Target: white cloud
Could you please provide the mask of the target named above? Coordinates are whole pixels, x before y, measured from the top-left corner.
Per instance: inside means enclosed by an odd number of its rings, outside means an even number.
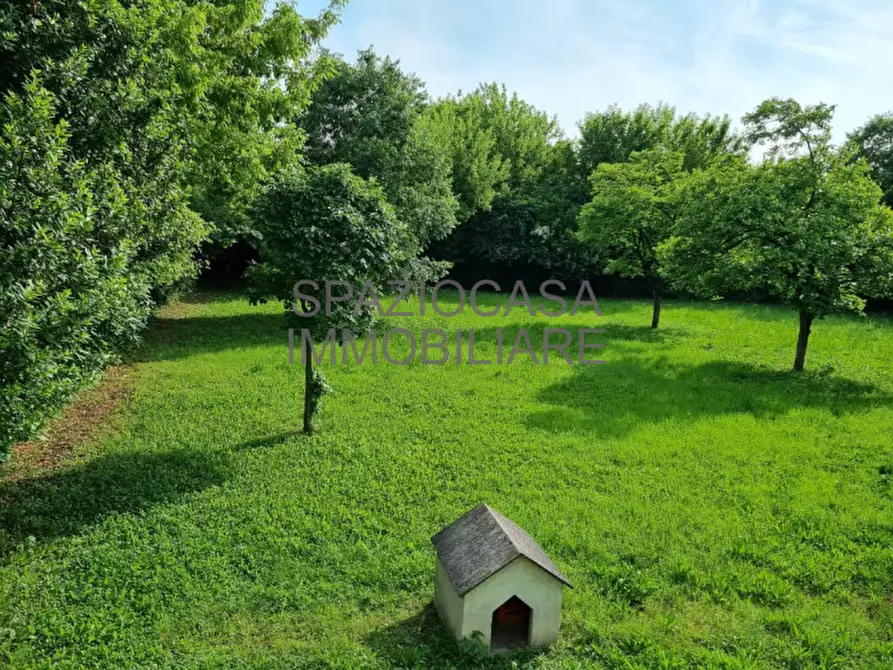
[[[642,102],[668,102],[684,112],[728,114],[736,120],[766,97],[777,95],[812,103],[821,101],[839,104],[834,131],[838,140],[873,114],[893,109],[893,42],[886,36],[893,21],[893,7],[880,0],[850,1],[846,6],[833,0],[804,0],[725,2],[714,0],[678,0],[674,3],[591,0],[431,2],[416,0],[355,0],[345,11],[344,23],[333,30],[328,46],[349,55],[374,42],[377,51],[399,58],[406,68],[422,76],[434,96],[472,89],[485,80],[502,82],[533,104],[558,116],[566,132],[571,133],[584,114],[616,103],[628,109]]]

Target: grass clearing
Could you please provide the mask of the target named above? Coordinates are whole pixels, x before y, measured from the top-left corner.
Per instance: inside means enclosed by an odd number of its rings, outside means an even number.
[[[517,308],[509,318],[439,317],[388,319],[386,327],[475,329],[481,357],[494,353],[496,328],[604,327],[604,366],[532,365],[524,356],[509,366],[427,365],[323,366],[336,394],[326,398],[317,436],[300,437],[303,370],[287,365],[287,341],[279,306],[250,307],[240,295],[218,294],[183,303],[162,318],[132,362],[135,379],[127,407],[115,421],[115,431],[81,447],[54,468],[37,467],[0,481],[0,659],[12,666],[319,667],[464,667],[477,661],[446,637],[431,607],[434,559],[429,536],[482,500],[527,528],[577,587],[566,593],[561,641],[551,649],[514,658],[522,667],[816,667],[891,667],[893,656],[893,326],[887,318],[829,318],[816,323],[804,375],[791,374],[797,324],[794,312],[777,307],[668,302],[658,332],[649,329],[649,302],[603,300],[603,317],[534,318]],[[511,667],[503,657],[482,664]]]

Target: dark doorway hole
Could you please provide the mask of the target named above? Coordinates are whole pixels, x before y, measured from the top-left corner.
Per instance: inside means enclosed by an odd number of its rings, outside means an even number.
[[[509,651],[527,646],[529,642],[531,615],[532,611],[530,607],[514,595],[494,611],[492,619],[491,638],[491,651]]]

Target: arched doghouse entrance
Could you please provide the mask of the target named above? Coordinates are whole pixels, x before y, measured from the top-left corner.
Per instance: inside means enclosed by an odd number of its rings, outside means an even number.
[[[510,650],[528,646],[530,641],[530,628],[532,613],[531,608],[518,597],[513,596],[493,612],[491,632],[491,650]]]

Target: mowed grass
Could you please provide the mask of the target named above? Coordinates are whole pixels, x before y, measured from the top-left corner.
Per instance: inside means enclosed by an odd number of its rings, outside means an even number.
[[[647,302],[602,300],[602,318],[587,310],[573,318],[545,319],[515,309],[509,318],[429,316],[388,320],[384,327],[476,329],[479,357],[493,352],[497,328],[528,328],[539,351],[542,328],[605,328],[602,366],[570,366],[555,355],[546,367],[521,356],[510,365],[325,365],[335,395],[327,397],[317,436],[300,437],[303,369],[287,365],[287,340],[279,306],[252,307],[238,294],[186,300],[160,319],[134,361],[134,393],[107,436],[83,446],[57,468],[29,471],[0,482],[0,661],[15,667],[472,667],[578,668],[583,667],[892,667],[893,647],[893,323],[880,317],[827,319],[816,323],[804,375],[790,373],[796,335],[796,315],[779,307],[669,302],[660,331],[652,333]],[[560,642],[547,651],[482,660],[447,637],[431,607],[434,561],[430,535],[483,500],[529,530],[577,587],[566,592]]]

